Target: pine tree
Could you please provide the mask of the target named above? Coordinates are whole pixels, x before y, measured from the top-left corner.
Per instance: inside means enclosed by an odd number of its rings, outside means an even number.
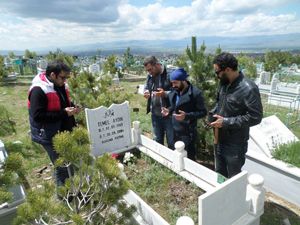
[[[29,191],[26,202],[18,208],[18,215],[15,224],[36,224],[40,225],[69,224],[101,224],[105,225],[114,224],[131,224],[130,218],[135,209],[134,207],[126,205],[121,197],[128,192],[129,183],[121,177],[121,173],[117,165],[117,161],[107,154],[94,159],[90,155],[90,145],[87,130],[81,127],[77,127],[71,132],[63,132],[56,135],[53,141],[55,149],[60,156],[55,166],[72,165],[75,169],[75,174],[67,180],[65,186],[61,187],[56,191],[61,200],[57,198],[53,184],[45,183],[41,189]]]
[[[123,61],[124,67],[127,71],[134,63],[134,58],[132,54],[131,53],[130,47],[128,47],[125,52],[123,56]]]
[[[129,98],[129,95],[123,91],[120,87],[113,85],[111,77],[107,76],[97,77],[92,74],[85,71],[79,74],[74,73],[74,75],[68,80],[68,84],[70,88],[71,97],[73,102],[77,105],[81,106],[85,108],[96,108],[100,106],[104,106],[109,107],[113,103],[118,104],[123,102]],[[77,118],[80,124],[85,124],[84,112],[81,112]]]
[[[186,52],[188,57],[191,62],[191,68],[189,69],[189,73],[192,79],[192,83],[199,88],[202,92],[205,100],[206,106],[208,110],[212,109],[212,108],[215,103],[216,98],[217,86],[216,77],[213,70],[213,56],[211,55],[205,54],[206,47],[204,41],[199,50],[197,47],[197,42],[196,37],[192,37],[192,42],[191,47],[187,47]],[[199,140],[197,141],[198,145],[198,149],[201,149],[200,154],[200,158],[203,159],[207,158],[207,156],[212,159],[212,148],[213,138],[211,130],[207,130],[201,121],[198,127],[198,134]],[[216,53],[222,52],[220,46],[216,49]]]

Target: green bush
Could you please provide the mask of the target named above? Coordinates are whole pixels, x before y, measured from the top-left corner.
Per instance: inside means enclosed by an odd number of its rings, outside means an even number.
[[[9,135],[15,132],[16,132],[15,127],[15,122],[10,119],[10,114],[8,110],[3,106],[0,105],[0,136],[4,136]]]
[[[276,159],[280,160],[293,165],[300,168],[300,143],[298,140],[297,142],[293,142],[285,144],[280,145],[272,152],[272,156]]]
[[[127,181],[121,177],[121,172],[118,166],[117,161],[108,154],[93,159],[90,155],[90,144],[87,130],[81,127],[77,127],[71,132],[63,132],[56,135],[53,140],[55,150],[59,153],[60,157],[55,164],[55,166],[67,166],[68,172],[71,173],[70,164],[75,168],[75,174],[66,181],[65,185],[58,188],[55,193],[55,186],[51,183],[45,183],[41,188],[29,191],[26,202],[18,208],[18,215],[15,221],[15,225],[22,224],[80,224],[118,224],[127,225],[132,224],[130,220],[132,214],[135,210],[135,207],[126,205],[122,200],[122,196],[127,193],[129,185]]]

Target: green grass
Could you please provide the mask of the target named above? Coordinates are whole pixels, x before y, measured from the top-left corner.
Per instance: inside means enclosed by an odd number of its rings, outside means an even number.
[[[132,186],[131,187],[133,191],[134,191],[167,221],[171,224],[175,224],[178,218],[185,215],[190,216],[197,224],[198,218],[198,197],[205,192],[189,182],[188,185],[184,179],[165,167],[148,157],[142,154],[141,158],[136,161],[136,162],[125,167],[125,171]]]
[[[6,108],[10,114],[10,119],[15,122],[15,126],[16,132],[9,135],[0,136],[0,140],[5,144],[6,143],[17,141],[21,141],[23,144],[23,148],[22,152],[25,159],[24,164],[27,173],[26,177],[30,186],[33,187],[38,183],[42,183],[40,179],[37,179],[36,175],[34,171],[39,168],[50,163],[50,161],[47,156],[45,152],[40,145],[36,144],[32,144],[31,139],[28,133],[29,129],[28,115],[27,102],[27,94],[29,86],[0,86],[0,104]]]
[[[280,145],[272,152],[272,156],[276,159],[281,160],[285,162],[293,165],[300,168],[300,142],[298,141],[299,142],[294,142]]]

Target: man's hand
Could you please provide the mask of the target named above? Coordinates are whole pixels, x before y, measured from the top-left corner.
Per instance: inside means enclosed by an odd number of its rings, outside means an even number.
[[[216,121],[215,121],[211,123],[210,124],[211,127],[217,128],[221,128],[223,125],[224,117],[223,117],[219,115],[216,114],[212,116],[216,118]]]
[[[169,109],[165,108],[166,107],[162,107],[161,110],[162,116],[165,117],[169,115]]]
[[[183,110],[182,112],[180,109],[178,114],[174,113],[173,116],[174,116],[176,120],[181,121],[183,121],[185,118],[186,114]]]
[[[81,111],[80,108],[76,107],[66,107],[65,110],[67,112],[68,116],[72,116],[79,113]]]
[[[153,92],[153,95],[159,97],[165,97],[165,93],[164,89],[160,88],[157,88],[157,91]]]
[[[150,94],[149,90],[145,90],[144,92],[144,96],[147,100],[150,96]]]

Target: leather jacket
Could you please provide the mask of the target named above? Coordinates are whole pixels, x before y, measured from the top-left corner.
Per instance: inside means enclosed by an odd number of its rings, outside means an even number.
[[[249,128],[260,123],[262,119],[263,115],[263,109],[260,96],[259,90],[256,84],[252,81],[247,78],[240,72],[238,77],[230,84],[224,85],[220,85],[217,96],[217,103],[212,113],[220,115],[224,117],[223,124],[222,128],[219,128],[219,135],[218,139],[219,143],[245,143],[249,138]]]

